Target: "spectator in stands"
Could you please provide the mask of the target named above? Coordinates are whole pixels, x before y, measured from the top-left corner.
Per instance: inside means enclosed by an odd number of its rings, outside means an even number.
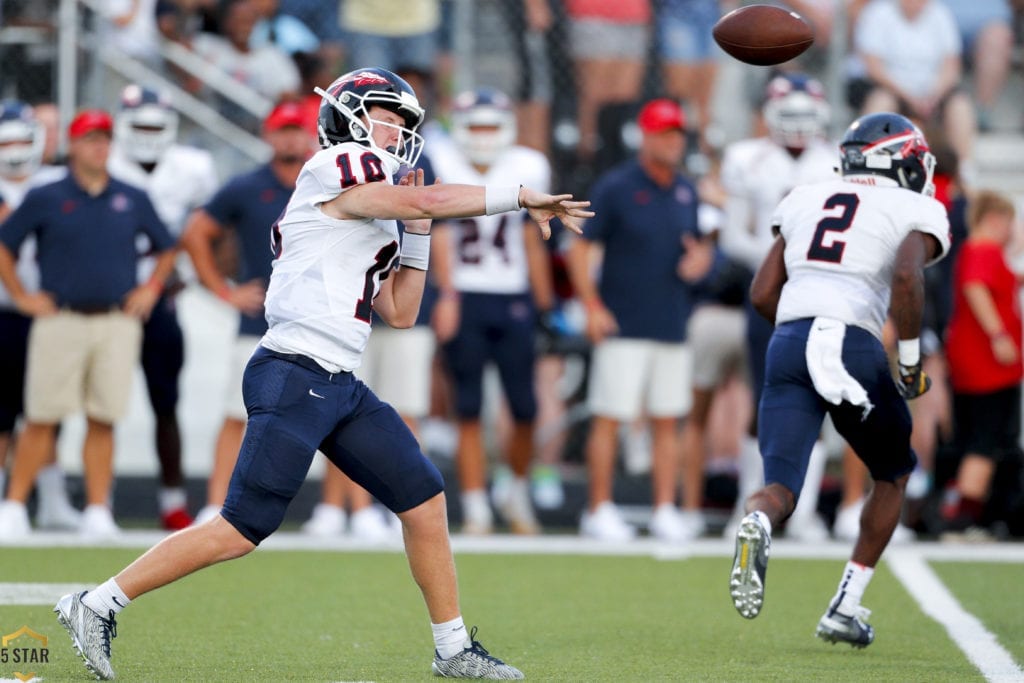
[[[344,46],[345,36],[340,25],[339,10],[340,2],[324,2],[320,0],[280,0],[280,12],[297,18],[313,31],[320,42],[320,56],[324,61],[329,71],[333,74],[337,73],[342,64],[345,52]]]
[[[673,97],[691,105],[694,116],[690,117],[691,126],[701,133],[702,144],[706,127],[711,123],[711,101],[715,86],[719,51],[712,38],[712,28],[721,15],[719,0],[665,0],[657,5],[656,25],[658,52],[662,61],[666,92]]]
[[[973,175],[973,154],[977,127],[975,109],[968,94],[960,88],[962,77],[962,45],[955,19],[943,0],[871,0],[860,13],[855,27],[853,47],[863,61],[871,88],[864,103],[863,113],[899,111],[926,126],[941,122],[947,142],[955,149],[960,160],[961,174],[969,185]]]
[[[208,151],[177,144],[178,116],[167,96],[147,87],[132,83],[123,90],[115,123],[113,144],[108,164],[111,175],[146,191],[158,214],[176,240],[180,237],[190,212],[205,203],[217,186],[217,177],[212,156]],[[174,276],[147,319],[143,329],[142,364],[155,421],[155,443],[160,465],[160,485],[158,503],[162,526],[170,531],[191,525],[181,464],[181,436],[177,413],[180,374],[184,363],[184,341],[176,310],[176,295],[184,285]],[[155,265],[154,259],[147,254],[139,262],[139,282],[147,282]]]
[[[942,510],[946,531],[964,533],[971,537],[991,535],[984,527],[986,505],[998,463],[1007,458],[1018,457],[1021,419],[1021,384],[1024,374],[1022,363],[1022,321],[1018,300],[1022,279],[1009,268],[1005,251],[1013,236],[1015,205],[1006,197],[990,191],[979,191],[970,200],[968,212],[968,236],[959,253],[954,270],[954,300],[946,347],[953,392],[956,443],[963,457]]]
[[[191,44],[195,52],[215,67],[272,101],[296,94],[300,81],[298,69],[288,54],[271,43],[256,48],[250,41],[258,16],[255,0],[228,0],[222,8],[221,36],[202,32],[196,36]]]
[[[641,95],[647,56],[651,40],[651,9],[649,0],[564,0],[569,20],[569,51],[574,61],[577,93],[577,123],[579,131],[578,155],[582,161],[590,161],[601,144],[598,133],[598,117],[602,107],[611,104],[635,102]]]
[[[943,0],[952,12],[962,40],[964,55],[973,74],[973,93],[979,128],[986,130],[991,128],[992,111],[1003,91],[1012,62],[1014,42],[1012,23],[1013,15],[1008,0]]]
[[[109,506],[113,477],[113,426],[127,411],[134,369],[140,354],[142,323],[154,306],[174,265],[174,242],[143,191],[108,176],[107,165],[113,121],[104,110],[86,110],[77,115],[69,127],[69,173],[65,179],[33,189],[0,230],[0,278],[20,311],[34,318],[29,343],[25,409],[26,423],[19,440],[5,504],[0,509],[0,533],[14,537],[30,532],[25,505],[39,469],[53,448],[57,424],[68,415],[84,409],[88,424],[83,451],[87,503],[80,531],[91,537],[116,535],[118,530]],[[30,233],[37,237],[41,291],[28,293],[16,274],[13,256]],[[137,285],[136,239],[140,233],[150,240],[158,260],[150,280]]]
[[[536,414],[534,334],[538,311],[550,310],[554,304],[547,255],[537,231],[525,213],[442,222],[435,233],[435,276],[440,292],[432,317],[454,385],[459,438],[456,458],[460,485],[464,533],[489,534],[494,524],[487,492],[486,461],[481,417],[484,373],[489,362],[496,365],[514,424],[504,452],[513,477],[504,500],[495,501],[513,533],[531,534],[539,531],[530,496],[529,476],[534,446],[534,422]],[[452,149],[436,149],[432,159],[437,175],[449,183],[500,184],[519,176],[531,186],[546,189],[550,183],[551,170],[547,159],[535,150],[516,145],[516,122],[511,100],[506,94],[487,87],[462,93],[455,99],[452,115]]]
[[[156,20],[156,10],[157,0],[103,0],[100,4],[102,17],[106,20],[100,23],[99,37],[105,46],[114,48],[133,58],[141,61],[151,68],[159,68],[162,61],[157,40],[158,32]]]
[[[65,176],[65,169],[43,164],[46,132],[30,107],[21,101],[7,100],[0,103],[0,201],[0,231],[5,218],[21,204],[26,193],[33,188],[54,182]],[[0,493],[5,489],[7,454],[12,448],[16,421],[23,413],[26,363],[31,318],[20,313],[6,290],[0,285],[0,377],[4,378],[0,386]],[[37,502],[36,525],[41,528],[77,529],[82,515],[69,502],[62,469],[56,460],[56,450],[52,449],[37,478]],[[16,257],[18,278],[29,292],[36,292],[39,286],[39,272],[36,257],[36,242],[32,236],[24,241]]]
[[[603,540],[630,540],[636,529],[625,522],[612,500],[618,424],[634,420],[644,413],[651,418],[653,437],[653,514],[649,530],[658,538],[679,543],[694,535],[675,503],[678,468],[677,422],[689,412],[691,358],[684,331],[695,299],[694,283],[707,276],[715,257],[713,245],[701,239],[698,222],[698,198],[695,186],[678,171],[686,149],[684,114],[677,102],[663,99],[647,102],[636,119],[643,136],[637,158],[615,167],[600,178],[592,189],[595,217],[587,221],[583,235],[570,246],[569,264],[573,285],[587,312],[586,333],[594,345],[588,399],[592,419],[586,450],[589,479],[589,501],[581,521],[581,534]],[[591,267],[599,246],[604,246],[599,274]]]
[[[242,373],[267,326],[263,306],[266,287],[271,273],[272,253],[268,246],[272,228],[285,209],[302,166],[313,152],[315,140],[310,134],[304,108],[291,101],[276,106],[263,123],[263,137],[273,150],[269,163],[231,179],[217,191],[206,205],[191,215],[182,238],[182,245],[189,253],[200,281],[208,290],[240,313],[238,335],[234,345],[231,370],[226,392],[225,417],[216,443],[213,465],[207,485],[207,503],[197,516],[197,522],[207,521],[216,515],[224,501],[246,424],[246,414],[242,394]],[[233,231],[239,248],[237,273],[232,283],[217,267],[213,246],[229,231]]]
[[[439,31],[442,20],[442,9],[440,0],[346,0],[341,4],[340,23],[345,32],[349,59],[393,70],[399,66],[414,67],[434,72],[441,50]]]
[[[726,192],[725,221],[720,240],[722,250],[755,273],[775,240],[770,224],[771,213],[782,198],[796,185],[830,179],[835,176],[835,151],[824,139],[830,114],[821,82],[802,73],[779,74],[768,82],[761,112],[768,135],[734,142],[724,152],[721,175],[722,185]],[[763,384],[767,348],[773,326],[754,310],[748,299],[746,329],[751,386],[753,390],[755,419],[741,449],[739,465],[739,494],[733,519],[726,531],[729,536],[743,515],[742,502],[762,484],[762,462],[757,443],[756,413]],[[788,523],[788,533],[804,538],[822,538],[828,534],[816,513],[817,495],[824,469],[826,451],[819,442],[812,458],[804,493],[799,500],[797,511]]]
[[[297,18],[281,10],[279,0],[254,0],[259,19],[253,29],[250,40],[251,47],[260,48],[266,45],[274,45],[289,55],[293,55],[298,52],[311,53],[318,51],[320,46],[320,40],[307,25]]]

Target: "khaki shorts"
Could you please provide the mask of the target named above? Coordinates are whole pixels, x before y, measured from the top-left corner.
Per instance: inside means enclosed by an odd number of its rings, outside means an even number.
[[[569,20],[569,42],[571,56],[577,59],[606,60],[628,60],[641,61],[646,59],[651,39],[651,31],[647,25],[617,23],[605,20],[588,18]]]
[[[246,422],[248,418],[243,396],[242,383],[244,372],[250,358],[259,344],[261,337],[254,335],[242,335],[237,337],[233,345],[231,356],[231,364],[225,398],[225,416],[231,419]]]
[[[745,311],[741,308],[713,305],[702,305],[695,310],[689,319],[687,336],[695,361],[693,372],[693,385],[694,389],[711,390],[722,384],[733,374],[740,374],[745,378],[747,374],[746,319]]]
[[[89,315],[61,310],[55,315],[36,318],[33,322],[29,339],[25,402],[26,419],[41,423],[56,423],[69,415],[84,411],[87,417],[106,423],[115,423],[127,413],[134,373],[140,357],[142,330],[142,322],[119,311]]]
[[[588,408],[592,414],[624,421],[632,420],[644,415],[651,417],[681,417],[687,415],[692,405],[692,355],[688,344],[659,342],[649,340],[613,338],[603,341],[595,347],[592,358],[588,399]]]
[[[392,405],[402,417],[423,418],[430,412],[431,369],[436,343],[433,330],[428,326],[420,325],[407,329],[392,329],[381,323],[374,326],[363,355],[361,365],[354,373],[382,400]]]

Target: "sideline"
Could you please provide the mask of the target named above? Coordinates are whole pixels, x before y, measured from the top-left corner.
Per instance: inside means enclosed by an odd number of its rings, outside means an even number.
[[[1002,647],[993,633],[986,629],[980,620],[964,609],[927,563],[922,555],[908,548],[902,548],[886,553],[885,558],[887,564],[906,590],[918,604],[923,613],[944,627],[951,639],[978,669],[987,681],[999,683],[1024,680],[1024,672],[1006,649]]]

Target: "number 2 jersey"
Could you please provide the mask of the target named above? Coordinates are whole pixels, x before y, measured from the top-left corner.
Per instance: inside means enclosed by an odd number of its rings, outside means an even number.
[[[770,219],[785,240],[784,258],[788,279],[783,287],[776,315],[776,324],[799,319],[825,316],[866,329],[880,339],[891,296],[891,282],[897,250],[910,231],[919,231],[935,237],[940,245],[940,252],[928,265],[939,260],[948,252],[950,244],[948,216],[942,204],[933,198],[900,187],[890,178],[872,176],[855,176],[797,187],[780,202]]]
[[[460,292],[503,294],[520,294],[530,290],[523,232],[526,211],[451,220],[452,240],[452,285]],[[446,183],[463,183],[477,185],[524,185],[542,192],[549,192],[551,171],[546,156],[527,147],[513,146],[503,152],[486,172],[481,175],[455,146],[433,152],[431,159],[436,175]]]
[[[301,354],[311,358],[330,372],[351,371],[359,367],[369,334],[373,299],[379,291],[381,282],[396,264],[399,253],[399,235],[396,221],[367,218],[341,220],[325,215],[319,206],[355,186],[371,182],[392,183],[393,162],[383,160],[368,147],[350,141],[319,151],[305,164],[298,177],[294,192],[282,216],[272,228],[271,244],[276,256],[264,305],[269,329],[261,341],[262,345],[278,352]]]

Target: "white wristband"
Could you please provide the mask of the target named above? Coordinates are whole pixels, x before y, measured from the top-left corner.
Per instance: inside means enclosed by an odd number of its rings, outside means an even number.
[[[522,208],[519,201],[520,186],[508,187],[487,185],[485,188],[485,209],[486,215],[492,215],[506,212],[517,211]]]
[[[916,365],[920,362],[920,342],[919,338],[905,340],[898,340],[898,359],[900,364],[908,367]]]
[[[408,267],[420,270],[426,271],[428,268],[430,249],[430,235],[405,232],[403,236],[400,257],[400,263],[402,267]]]

